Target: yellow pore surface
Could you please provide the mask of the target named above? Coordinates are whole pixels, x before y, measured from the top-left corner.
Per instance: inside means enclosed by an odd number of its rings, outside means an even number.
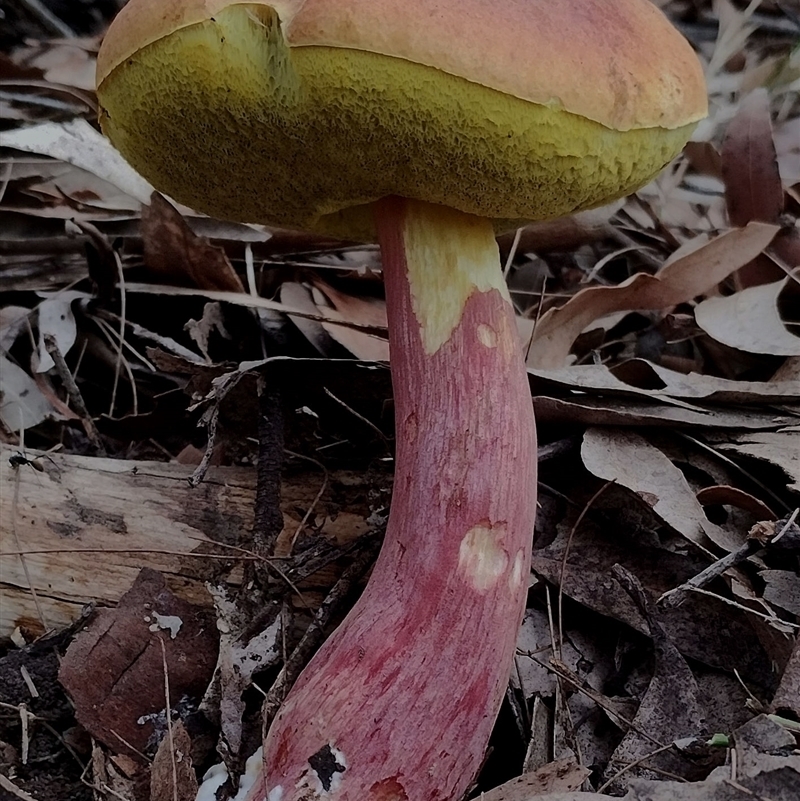
[[[428,354],[434,353],[446,342],[461,319],[465,303],[474,291],[485,292],[495,289],[510,303],[508,292],[502,272],[498,269],[499,253],[493,229],[488,220],[459,212],[442,206],[420,203],[409,203],[406,208],[404,231],[405,254],[413,309],[419,323],[423,347]],[[484,324],[476,333],[483,347],[498,348],[503,352],[515,349],[516,333],[507,330],[499,331]],[[430,269],[433,263],[438,269]]]
[[[325,231],[368,240],[373,234],[369,203],[385,195],[399,195],[443,205],[493,220],[498,228],[514,221],[551,218],[605,202],[640,187],[680,150],[694,123],[674,129],[652,128],[617,131],[561,109],[529,102],[423,65],[365,51],[325,46],[288,47],[275,12],[266,5],[231,5],[216,13],[213,18],[184,27],[138,50],[110,71],[98,89],[103,130],[137,170],[160,190],[198,210],[227,219]]]

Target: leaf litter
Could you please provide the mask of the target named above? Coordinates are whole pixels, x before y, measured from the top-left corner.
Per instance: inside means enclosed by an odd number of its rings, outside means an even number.
[[[16,81],[13,97],[2,95],[4,129],[0,130],[0,398],[4,468],[18,501],[4,505],[3,531],[16,531],[13,547],[3,536],[4,558],[15,570],[0,577],[5,613],[0,677],[23,662],[40,699],[21,693],[2,698],[16,710],[23,702],[39,716],[67,701],[38,647],[54,619],[62,625],[75,617],[82,598],[100,605],[87,630],[57,648],[74,648],[115,608],[126,653],[136,654],[147,638],[162,636],[165,650],[186,643],[186,629],[172,632],[133,622],[129,598],[131,569],[146,568],[134,585],[160,587],[155,613],[184,621],[190,608],[209,622],[202,636],[221,642],[215,677],[186,652],[196,689],[182,696],[181,671],[151,638],[141,680],[138,667],[114,667],[132,676],[103,691],[107,705],[84,702],[81,687],[65,678],[76,707],[52,726],[62,741],[18,712],[0,727],[17,756],[2,762],[0,777],[40,801],[70,798],[193,798],[198,779],[221,754],[231,790],[260,734],[261,697],[279,688],[282,665],[312,655],[296,649],[323,606],[340,619],[356,596],[339,582],[349,567],[369,559],[369,537],[380,536],[392,488],[392,411],[384,307],[375,247],[205,218],[156,194],[94,128],[91,81],[97,39],[17,39],[0,62],[3,77]],[[562,220],[543,222],[500,237],[502,257],[527,350],[532,393],[540,425],[540,506],[527,611],[519,639],[517,665],[475,795],[494,801],[597,798],[609,792],[631,799],[721,800],[756,795],[773,801],[798,797],[799,553],[790,534],[800,505],[800,357],[796,286],[800,266],[800,64],[797,50],[798,19],[783,3],[658,0],[705,60],[711,110],[682,155],[652,183],[624,201]],[[267,480],[269,440],[258,426],[260,397],[283,419],[282,524],[274,552],[261,554],[252,524],[253,484]],[[116,517],[107,504],[92,504],[92,466],[106,472],[116,459],[130,483]],[[203,532],[195,547],[170,555],[168,531]],[[23,747],[49,759],[63,740],[72,750],[49,774],[44,761],[21,760]],[[145,529],[147,502],[172,522],[160,533]],[[93,424],[112,460],[98,460],[86,433]],[[69,376],[54,365],[43,343],[49,334],[64,358]],[[56,478],[77,467],[85,479],[67,489]],[[42,520],[42,499],[62,491],[62,501]],[[186,483],[208,452],[204,483]],[[41,562],[64,574],[50,590]],[[146,553],[122,553],[132,538],[147,542]],[[65,605],[64,588],[75,579],[77,592]],[[83,403],[76,406],[66,384],[74,383]],[[98,33],[70,18],[72,30]]]

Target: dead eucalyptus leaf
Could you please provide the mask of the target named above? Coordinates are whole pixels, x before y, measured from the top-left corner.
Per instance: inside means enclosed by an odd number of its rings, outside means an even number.
[[[591,425],[624,426],[643,426],[713,429],[740,429],[756,431],[775,431],[796,422],[796,418],[789,414],[776,414],[769,410],[733,407],[728,409],[679,408],[672,404],[647,402],[643,400],[627,400],[620,398],[589,397],[576,395],[568,399],[536,394],[533,399],[539,422],[559,422],[573,425],[580,423]]]
[[[736,487],[724,485],[717,485],[711,487],[707,487],[696,493],[697,500],[704,506],[717,505],[730,505],[750,512],[759,520],[777,520],[776,516],[764,502],[747,492]]]
[[[757,88],[742,100],[735,115],[728,125],[721,150],[722,170],[728,214],[732,225],[742,227],[754,220],[776,224],[783,209],[783,190],[772,132],[770,113],[769,96],[765,88]]]
[[[787,278],[778,282],[749,287],[730,296],[709,298],[698,305],[695,311],[697,323],[707,334],[723,344],[751,353],[785,356],[800,356],[800,337],[794,336],[786,327],[780,316],[778,306],[779,296],[791,279]]]
[[[625,486],[645,501],[661,519],[692,542],[704,548],[708,547],[709,541],[729,551],[737,549],[742,544],[724,530],[709,521],[682,472],[673,464],[665,454],[638,434],[627,431],[592,428],[585,433],[581,450],[583,463],[589,471],[600,478]]]
[[[655,277],[640,272],[616,287],[600,286],[587,288],[579,292],[560,308],[550,310],[543,315],[536,326],[527,361],[529,367],[544,369],[560,367],[565,363],[574,340],[593,322],[610,313],[625,310],[663,309],[682,303],[709,292],[721,281],[760,254],[769,244],[779,230],[777,226],[752,221],[744,228],[731,230],[710,241],[700,237],[689,242],[673,254]]]
[[[77,119],[64,123],[44,123],[40,125],[0,132],[0,146],[48,156],[75,165],[107,181],[142,203],[148,203],[154,188],[137,173],[103,135],[83,119]]]

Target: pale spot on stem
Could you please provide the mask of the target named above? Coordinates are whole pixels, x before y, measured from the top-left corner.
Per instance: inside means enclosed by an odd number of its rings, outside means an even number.
[[[515,558],[514,564],[508,578],[509,588],[513,594],[521,587],[524,577],[524,554],[522,550],[519,550]]]
[[[486,324],[479,324],[477,331],[477,337],[481,344],[488,348],[496,348],[498,343],[497,333],[494,328]]]
[[[484,592],[492,588],[508,568],[509,558],[501,543],[506,533],[505,524],[491,524],[487,522],[471,528],[462,539],[459,551],[459,568],[470,584],[479,592]]]

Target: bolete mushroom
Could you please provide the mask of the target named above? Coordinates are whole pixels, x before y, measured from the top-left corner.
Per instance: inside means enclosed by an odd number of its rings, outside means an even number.
[[[263,779],[249,797],[279,801],[326,798],[350,801],[456,801],[468,790],[482,759],[510,671],[525,601],[535,507],[536,449],[531,398],[512,308],[500,268],[494,232],[518,221],[554,217],[611,200],[644,184],[678,152],[707,108],[701,68],[691,49],[649,0],[278,0],[236,3],[229,0],[131,0],[110,28],[97,61],[102,128],[137,170],[163,191],[198,210],[223,218],[336,233],[380,242],[385,279],[396,418],[396,479],[385,543],[363,597],[302,673],[265,738]]]

